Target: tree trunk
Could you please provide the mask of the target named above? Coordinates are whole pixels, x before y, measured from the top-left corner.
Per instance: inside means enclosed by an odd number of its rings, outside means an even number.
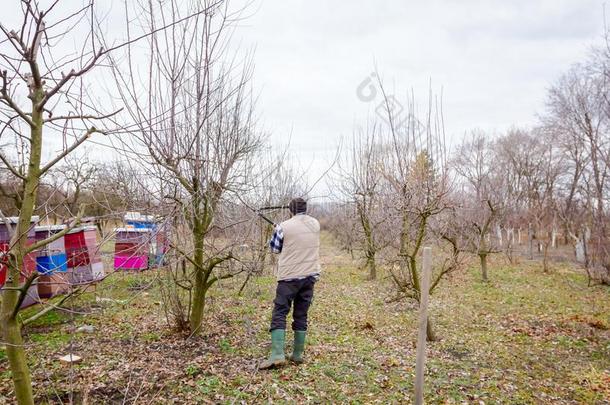
[[[196,335],[200,333],[203,318],[206,294],[208,289],[207,280],[207,275],[204,269],[204,258],[203,254],[204,244],[204,233],[202,223],[197,217],[193,227],[193,243],[194,249],[193,260],[195,268],[195,284],[192,307],[189,319],[190,322],[191,334]]]
[[[376,280],[376,268],[375,257],[376,249],[370,221],[367,215],[366,209],[363,204],[358,204],[358,209],[360,218],[361,226],[362,226],[365,238],[366,266],[365,266],[368,270],[369,274],[368,275],[369,280]]]
[[[527,231],[527,240],[530,260],[534,260],[534,236],[532,231],[532,227],[533,226],[529,225]]]
[[[17,400],[19,404],[34,404],[30,373],[27,363],[19,321],[16,317],[21,292],[19,288],[27,246],[27,235],[31,225],[31,220],[34,210],[40,177],[40,171],[42,144],[43,117],[38,105],[44,96],[43,90],[39,88],[33,90],[30,96],[32,100],[32,121],[35,125],[30,128],[30,152],[26,177],[23,183],[23,192],[18,220],[12,237],[7,278],[5,287],[11,288],[3,290],[0,311],[0,321],[13,381]]]
[[[483,253],[485,254],[479,254],[481,267],[481,271],[482,279],[485,283],[486,282],[488,281],[487,264],[487,253]]]
[[[2,294],[2,300],[0,310],[0,320],[3,339],[6,344],[6,350],[15,391],[15,395],[19,404],[33,404],[33,394],[30,373],[27,363],[25,350],[21,333],[21,328],[16,315],[19,304],[19,299],[21,294],[20,287],[20,276],[25,254],[27,230],[30,227],[31,211],[27,222],[28,226],[25,230],[25,233],[19,233],[25,228],[21,226],[22,218],[20,218],[19,223],[15,230],[15,235],[22,235],[16,242],[8,268],[8,275],[5,286],[12,289],[5,289]],[[22,208],[22,215],[28,212]]]
[[[26,355],[21,332],[21,326],[18,320],[14,315],[19,304],[19,299],[22,292],[16,288],[20,288],[20,275],[23,262],[25,244],[25,240],[17,242],[14,255],[10,260],[8,268],[9,275],[5,285],[14,289],[3,290],[0,314],[0,318],[2,334],[3,339],[6,344],[6,350],[15,391],[15,395],[19,404],[34,404],[32,387],[30,373],[27,363]],[[19,226],[16,230],[16,235],[19,235]]]
[[[252,273],[250,272],[249,271],[238,292],[238,296],[242,296],[242,294],[245,288],[251,277]]]
[[[431,320],[430,315],[429,314],[427,318],[426,333],[427,338],[426,340],[430,342],[438,340],[438,338],[434,330],[433,324]]]
[[[589,288],[592,284],[593,279],[592,281],[591,265],[589,257],[588,244],[587,231],[586,227],[584,227],[582,233],[582,241],[583,253],[584,265],[588,278],[588,286]]]
[[[194,291],[192,308],[189,320],[190,324],[191,334],[196,335],[200,334],[204,311],[205,307],[205,303],[207,288],[204,283],[196,282]]]
[[[403,279],[400,281],[411,283],[413,288],[418,297],[419,293],[419,281],[416,269],[413,268],[414,264],[414,260],[409,260],[408,255],[409,233],[408,213],[405,211],[402,215],[401,231],[400,236],[399,260],[400,272]],[[404,279],[408,277],[408,280]]]
[[[7,322],[3,320],[3,337],[6,343],[6,351],[9,362],[12,377],[15,389],[15,394],[18,404],[34,404],[32,387],[30,373],[26,359],[26,355],[23,344],[23,340],[21,334],[21,328],[19,323],[16,319],[12,319]]]
[[[548,259],[548,252],[549,246],[548,242],[547,242],[543,244],[543,271],[544,273],[548,273],[549,272]]]
[[[375,260],[374,253],[372,257],[368,256],[368,254],[367,253],[367,258],[366,267],[368,270],[368,279],[371,280],[375,280],[377,276]]]
[[[509,242],[506,248],[505,252],[510,264],[512,265],[515,264],[515,259],[513,253],[513,243],[511,242]]]
[[[376,250],[374,244],[372,240],[372,235],[368,235],[367,238],[366,262],[366,267],[368,270],[368,280],[375,280],[377,275],[376,268],[376,262],[375,258],[376,254]]]

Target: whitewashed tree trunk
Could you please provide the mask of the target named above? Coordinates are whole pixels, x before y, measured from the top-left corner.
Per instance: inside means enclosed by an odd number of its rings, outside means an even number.
[[[515,237],[514,228],[513,229],[512,227],[507,230],[507,238],[510,245],[514,245],[515,241]]]
[[[585,263],[586,259],[586,255],[585,244],[590,238],[591,232],[589,228],[587,228],[589,227],[585,228],[584,235],[581,235],[576,243],[575,248],[576,260],[580,263]]]
[[[576,261],[580,263],[584,263],[585,262],[584,241],[581,236],[581,238],[577,241],[575,248]]]

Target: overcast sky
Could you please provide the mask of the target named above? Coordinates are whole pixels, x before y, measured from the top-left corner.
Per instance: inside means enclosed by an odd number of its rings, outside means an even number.
[[[308,1],[262,0],[256,12],[240,32],[244,39],[256,45],[256,86],[261,90],[259,110],[264,123],[277,140],[292,132],[292,145],[305,157],[305,151],[319,155],[342,135],[349,136],[355,124],[363,123],[380,99],[365,103],[356,94],[357,86],[370,75],[376,64],[384,80],[394,89],[399,101],[412,86],[417,100],[426,104],[429,80],[437,92],[443,87],[446,130],[450,137],[459,139],[465,131],[474,128],[501,131],[513,125],[525,126],[535,124],[536,114],[542,112],[547,89],[561,73],[586,56],[593,44],[600,43],[603,30],[603,2],[598,0],[448,1],[413,1],[395,0],[373,1]]]
[[[467,129],[479,128],[494,132],[501,131],[513,125],[526,126],[536,124],[536,114],[542,112],[547,88],[571,65],[585,58],[593,45],[600,44],[603,30],[603,2],[599,0],[560,0],[474,1],[336,0],[256,0],[249,10],[251,17],[241,23],[234,37],[246,49],[254,48],[255,73],[254,84],[259,97],[257,109],[261,124],[274,143],[286,144],[290,136],[291,152],[306,168],[311,165],[310,178],[323,171],[340,138],[350,136],[355,125],[363,124],[381,100],[364,101],[356,95],[358,87],[376,67],[399,101],[413,88],[417,100],[423,105],[427,102],[428,84],[431,80],[435,92],[443,88],[445,128],[451,140],[459,139]],[[116,0],[98,0],[98,6],[111,9],[110,18],[121,14],[121,2]],[[13,25],[6,13],[1,17],[3,22]],[[18,0],[10,0],[9,10],[18,4]],[[61,3],[81,4],[82,0],[65,1]]]

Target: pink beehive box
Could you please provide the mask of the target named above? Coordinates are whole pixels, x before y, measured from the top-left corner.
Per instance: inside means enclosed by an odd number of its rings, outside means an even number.
[[[126,270],[144,270],[148,269],[148,255],[150,247],[150,230],[145,228],[118,228],[113,231],[116,233],[115,240],[115,247],[114,268]]]
[[[148,267],[148,255],[132,256],[121,256],[119,255],[114,257],[114,265],[115,269],[124,269],[143,270]]]

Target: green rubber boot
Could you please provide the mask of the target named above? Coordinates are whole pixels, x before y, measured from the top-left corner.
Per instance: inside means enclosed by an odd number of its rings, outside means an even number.
[[[303,355],[306,337],[306,331],[294,331],[294,338],[293,353],[289,357],[290,361],[295,362],[293,363],[299,364],[303,363]]]
[[[259,365],[259,369],[263,370],[268,369],[275,368],[286,364],[286,360],[284,351],[285,339],[285,330],[281,329],[276,329],[271,331],[271,353],[268,359],[264,361]]]

